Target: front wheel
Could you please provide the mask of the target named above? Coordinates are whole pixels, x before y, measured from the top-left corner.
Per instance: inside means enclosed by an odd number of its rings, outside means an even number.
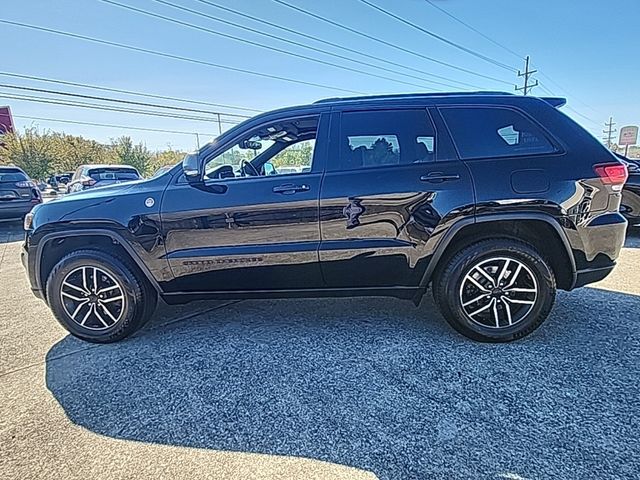
[[[60,260],[51,271],[46,286],[48,302],[57,320],[73,335],[87,341],[97,343],[108,343],[117,341],[130,335],[143,326],[155,307],[156,299],[155,291],[130,267],[126,261],[104,252],[93,250],[81,250],[70,254]]]
[[[505,342],[521,338],[529,334],[542,324],[549,314],[554,302],[556,289],[553,272],[544,259],[531,245],[516,240],[504,239],[490,239],[470,245],[451,257],[435,277],[433,288],[434,298],[447,322],[459,332],[472,339],[487,342]]]

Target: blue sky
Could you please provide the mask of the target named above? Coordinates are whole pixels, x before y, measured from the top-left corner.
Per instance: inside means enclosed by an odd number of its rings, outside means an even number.
[[[135,13],[95,0],[33,0],[26,2],[3,2],[0,18],[52,28],[220,64],[326,85],[322,88],[266,78],[164,58],[0,24],[0,40],[4,46],[0,71],[44,77],[264,110],[345,94],[330,87],[369,93],[449,90],[453,88],[430,84],[426,76],[389,65],[390,61],[486,89],[512,91],[517,79],[515,74],[421,33],[355,0],[286,0],[291,3],[410,50],[503,81],[499,82],[458,71],[387,47],[295,12],[270,0],[209,0],[379,58],[379,62],[335,49],[214,8],[194,0],[170,0],[176,4],[401,72],[397,74],[384,72],[247,32],[175,9],[152,0],[119,0],[115,1],[260,43],[368,72],[424,86],[412,86],[308,61]],[[618,0],[615,5],[593,0],[572,1],[544,0],[518,3],[511,0],[435,0],[433,2],[521,56],[531,55],[533,68],[539,69],[538,80],[555,95],[568,97],[568,113],[598,138],[610,114],[619,126],[640,123],[640,95],[635,87],[640,76],[638,22],[640,15],[640,1]],[[40,117],[209,134],[199,138],[202,144],[217,132],[217,124],[190,120],[163,118],[34,103],[0,98],[0,105],[10,104],[14,116]],[[424,0],[369,0],[375,4],[477,52],[515,68],[523,68],[523,60],[446,16]],[[125,133],[153,149],[166,148],[194,149],[196,136],[65,124],[16,118],[17,127],[35,125],[105,141]],[[0,83],[146,101],[151,100],[0,76]],[[0,88],[0,95],[44,95]],[[535,88],[533,94],[548,95],[542,88]],[[189,107],[185,104],[157,100],[161,103]],[[213,107],[190,105],[194,108],[220,110]],[[403,72],[425,79],[407,78]]]

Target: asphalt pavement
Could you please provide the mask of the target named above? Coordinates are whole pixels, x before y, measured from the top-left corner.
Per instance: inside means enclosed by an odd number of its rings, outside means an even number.
[[[31,296],[18,258],[20,227],[0,226],[0,478],[54,478],[421,479],[533,479],[640,478],[637,454],[640,406],[640,277],[640,233],[631,234],[614,274],[596,286],[560,294],[548,321],[532,335],[519,342],[501,345],[473,343],[449,329],[427,296],[419,308],[406,301],[380,298],[222,302],[200,302],[178,307],[161,306],[145,329],[124,342],[105,346],[88,345],[65,334],[42,302]]]

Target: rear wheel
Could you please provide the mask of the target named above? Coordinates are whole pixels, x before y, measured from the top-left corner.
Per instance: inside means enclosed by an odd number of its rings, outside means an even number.
[[[555,279],[552,271],[540,254],[531,245],[511,239],[490,239],[468,246],[449,259],[436,276],[433,287],[434,297],[444,317],[451,326],[464,335],[475,340],[489,342],[505,342],[524,337],[541,325],[547,317],[555,300]]]
[[[47,299],[56,318],[70,333],[84,340],[97,343],[108,343],[117,341],[130,335],[143,326],[155,307],[156,299],[155,291],[124,260],[100,251],[90,250],[82,250],[68,255],[60,260],[50,273],[47,283]]]

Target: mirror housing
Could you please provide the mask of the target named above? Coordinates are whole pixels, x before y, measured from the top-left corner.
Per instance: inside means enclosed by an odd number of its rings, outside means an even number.
[[[202,182],[202,170],[199,159],[199,156],[197,152],[193,153],[190,153],[185,156],[182,162],[183,173],[188,183],[193,184]]]

